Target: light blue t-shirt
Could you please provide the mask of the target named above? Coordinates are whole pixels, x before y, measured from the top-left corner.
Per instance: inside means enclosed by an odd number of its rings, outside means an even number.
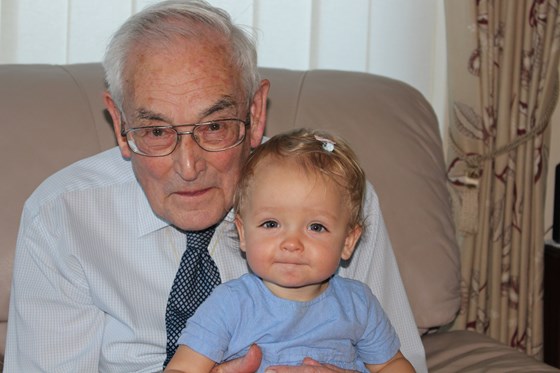
[[[259,373],[270,365],[300,365],[304,357],[310,357],[320,362],[332,364],[341,368],[364,371],[363,362],[375,364],[386,362],[398,352],[400,345],[398,337],[378,301],[367,286],[360,282],[335,275],[329,282],[329,287],[315,299],[305,302],[286,300],[273,295],[259,278],[251,274],[246,274],[238,279],[227,282],[217,287],[211,295],[188,321],[178,342],[185,345],[217,362],[227,361],[244,355],[253,343],[259,344],[263,352],[263,358]]]

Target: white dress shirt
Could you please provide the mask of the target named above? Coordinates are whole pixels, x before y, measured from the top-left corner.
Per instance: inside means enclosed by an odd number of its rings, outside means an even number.
[[[130,163],[122,158],[117,147],[69,166],[50,177],[33,193],[24,206],[17,244],[13,275],[4,372],[152,372],[161,370],[166,354],[165,312],[169,293],[183,252],[186,246],[185,235],[155,215],[133,173]],[[365,230],[349,266],[341,268],[340,275],[366,282],[380,301],[401,339],[402,351],[419,372],[427,372],[423,349],[380,212],[377,196],[368,183]],[[247,272],[246,262],[241,255],[231,212],[217,228],[209,249],[219,269],[222,281],[233,279]]]

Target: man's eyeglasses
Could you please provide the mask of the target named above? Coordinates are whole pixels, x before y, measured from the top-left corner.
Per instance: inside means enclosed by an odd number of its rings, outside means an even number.
[[[210,152],[220,152],[235,147],[243,142],[246,136],[247,128],[250,124],[248,120],[244,121],[240,119],[220,119],[201,123],[177,125],[134,127],[121,131],[121,135],[127,139],[127,143],[133,152],[144,156],[155,157],[165,156],[171,154],[177,146],[180,135],[191,135],[196,143],[203,149]],[[180,127],[191,127],[190,131],[181,131],[177,129]]]

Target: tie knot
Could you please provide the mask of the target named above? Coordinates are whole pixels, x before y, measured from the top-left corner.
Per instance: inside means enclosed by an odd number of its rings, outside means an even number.
[[[215,230],[215,225],[209,228],[201,231],[190,231],[186,232],[187,243],[187,247],[195,248],[200,249],[206,249],[210,242]]]

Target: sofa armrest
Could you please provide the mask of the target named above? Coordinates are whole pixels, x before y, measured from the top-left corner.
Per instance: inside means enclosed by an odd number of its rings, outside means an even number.
[[[497,341],[485,335],[470,331],[452,331],[424,336],[422,339],[428,359],[428,369],[430,373],[465,372],[511,372],[534,373],[559,372],[560,370],[536,360],[529,356]]]

